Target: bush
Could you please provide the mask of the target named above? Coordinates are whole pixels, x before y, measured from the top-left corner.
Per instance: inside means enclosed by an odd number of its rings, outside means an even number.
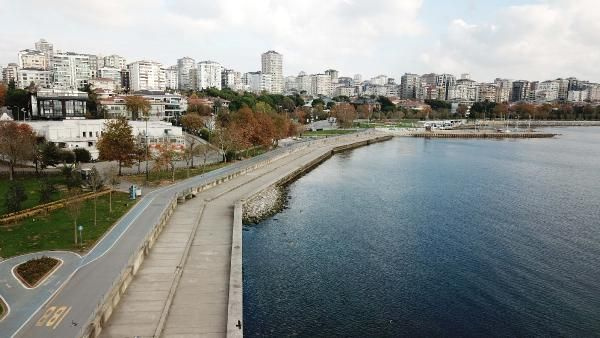
[[[43,256],[43,257],[35,259],[30,260],[17,266],[16,272],[26,284],[31,287],[35,286],[38,282],[52,270],[59,262],[58,260],[50,257]]]
[[[45,177],[42,181],[40,188],[40,193],[39,202],[42,204],[51,202],[52,198],[52,195],[57,191],[56,188],[53,183],[46,178]]]
[[[75,161],[84,163],[88,163],[91,162],[91,155],[89,151],[87,149],[83,148],[75,148],[73,152],[75,156]]]
[[[27,194],[26,196],[25,190],[23,186],[20,182],[14,181],[10,181],[8,189],[6,193],[5,200],[5,207],[7,213],[17,212],[17,211],[21,210],[21,203],[27,199]]]
[[[61,161],[64,163],[68,163],[70,164],[75,162],[75,153],[69,150],[63,149],[59,151]]]

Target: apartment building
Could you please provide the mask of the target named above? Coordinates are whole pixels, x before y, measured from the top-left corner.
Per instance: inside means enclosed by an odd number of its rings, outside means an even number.
[[[149,91],[164,91],[166,88],[166,78],[165,71],[160,63],[152,61],[143,60],[141,61],[134,62],[128,65],[130,86],[130,90],[134,92],[146,90]]]
[[[270,93],[279,94],[283,92],[283,56],[275,51],[271,51],[261,54],[262,74],[266,74],[270,75],[271,81],[271,88],[268,90]]]

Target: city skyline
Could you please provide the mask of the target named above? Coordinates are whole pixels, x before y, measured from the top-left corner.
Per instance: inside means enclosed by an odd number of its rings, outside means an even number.
[[[232,0],[211,4],[181,1],[165,3],[145,2],[141,8],[134,1],[124,4],[108,1],[92,3],[91,7],[72,2],[50,5],[43,2],[35,2],[35,11],[28,11],[29,18],[39,23],[10,36],[0,37],[0,64],[17,62],[16,51],[32,48],[31,42],[43,37],[62,50],[105,55],[120,54],[130,62],[138,60],[158,61],[167,67],[175,64],[180,57],[189,56],[199,60],[215,60],[227,67],[246,72],[260,70],[259,54],[267,50],[276,50],[285,57],[284,75],[295,75],[299,72],[316,73],[332,68],[345,75],[362,74],[365,79],[384,73],[397,79],[405,72],[423,74],[428,72],[457,74],[470,73],[479,81],[490,81],[497,77],[516,79],[540,80],[573,76],[596,82],[600,80],[600,71],[591,66],[600,58],[594,47],[596,22],[593,9],[598,5],[590,1],[494,1],[483,4],[470,1],[460,1],[452,5],[431,1],[379,1],[368,6],[354,1],[337,1],[327,4],[318,4],[310,1],[298,4],[268,2],[248,3]],[[20,13],[25,11],[22,3],[6,2],[2,4],[3,13]],[[53,26],[42,14],[54,19],[63,18],[68,29]],[[2,18],[8,25],[21,18],[13,15]],[[143,42],[148,34],[153,34],[153,44]],[[134,9],[139,12],[138,19],[128,16]],[[161,29],[149,27],[148,22]]]

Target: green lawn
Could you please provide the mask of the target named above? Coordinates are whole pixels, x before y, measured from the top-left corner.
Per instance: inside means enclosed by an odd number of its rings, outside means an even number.
[[[39,191],[41,187],[42,178],[36,177],[30,177],[26,178],[17,178],[15,179],[23,185],[28,199],[21,204],[22,209],[32,208],[40,204],[39,201],[40,195]],[[6,214],[7,212],[5,205],[6,193],[8,189],[9,183],[8,179],[0,179],[0,215]],[[48,180],[56,185],[63,184],[64,180],[62,176],[49,176]],[[58,200],[63,198],[64,193],[57,190],[52,196],[52,201]]]
[[[331,136],[347,134],[356,132],[356,130],[348,129],[330,129],[332,130],[328,130],[308,131],[302,132],[302,137],[319,136]]]
[[[74,230],[73,221],[70,217],[66,208],[56,210],[45,216],[39,215],[16,224],[0,227],[0,256],[6,258],[27,253],[45,250],[63,250],[80,252],[91,248],[100,237],[126,212],[136,203],[128,199],[128,194],[120,192],[113,192],[112,197],[113,212],[109,214],[109,194],[97,198],[97,225],[94,226],[93,198],[84,202],[81,213],[77,223],[83,226],[83,246],[74,244]]]
[[[210,171],[215,170],[230,164],[221,162],[219,163],[209,164],[202,168],[201,166],[194,168],[189,169],[189,177],[187,168],[179,168],[175,170],[175,180],[181,180],[190,177],[202,174]],[[159,171],[153,170],[149,172],[149,183],[158,183],[162,181],[172,181],[172,171]],[[145,174],[126,176],[123,178],[139,185],[143,185],[145,181]]]

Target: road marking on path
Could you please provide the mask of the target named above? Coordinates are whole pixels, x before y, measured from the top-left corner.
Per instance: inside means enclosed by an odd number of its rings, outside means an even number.
[[[35,326],[41,326],[50,327],[53,331],[58,326],[70,311],[72,307],[62,306],[52,306],[48,308],[36,323]]]

